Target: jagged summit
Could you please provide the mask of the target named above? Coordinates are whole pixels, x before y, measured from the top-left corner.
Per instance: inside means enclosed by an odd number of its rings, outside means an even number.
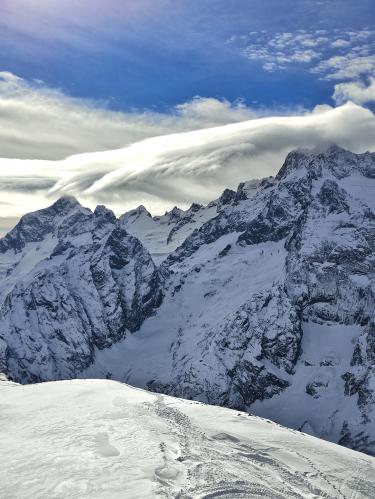
[[[75,218],[87,216],[91,212],[88,208],[83,208],[79,202],[73,196],[63,196],[48,207],[24,215],[13,229],[0,240],[0,253],[4,253],[10,249],[14,249],[15,251],[19,251],[29,242],[35,242],[42,241],[46,235],[54,233],[57,229],[60,223],[66,223],[67,217],[72,217],[76,211]]]
[[[375,153],[367,153],[357,154],[333,144],[322,147],[317,147],[310,149],[297,149],[290,152],[287,156],[284,163],[275,178],[280,180],[288,176],[293,172],[301,172],[305,170],[309,175],[316,178],[322,176],[323,169],[328,170],[334,177],[339,178],[346,177],[356,172],[371,178],[375,177]]]
[[[107,208],[106,206],[102,205],[97,205],[94,211],[94,215],[99,218],[101,218],[113,223],[116,221],[116,217],[113,211]]]
[[[52,204],[50,208],[52,208],[56,210],[68,210],[74,208],[78,206],[82,206],[79,202],[74,196],[70,195],[63,195]]]
[[[203,208],[203,205],[198,203],[193,202],[187,211],[191,213],[194,213],[198,211]]]
[[[225,206],[232,203],[236,198],[236,191],[226,188],[218,199],[217,202],[217,211],[219,211],[221,207]]]
[[[132,217],[136,216],[145,215],[150,218],[152,218],[151,214],[150,213],[143,205],[139,205],[138,207],[125,213],[122,217]]]
[[[170,211],[166,211],[164,215],[164,217],[168,217],[170,221],[172,221],[180,218],[180,217],[183,212],[183,210],[176,206],[174,206]]]
[[[142,205],[140,205],[136,208],[126,212],[119,217],[119,221],[123,228],[127,230],[129,226],[135,226],[135,227],[139,224],[149,227],[153,225],[153,221],[152,216],[148,210]]]

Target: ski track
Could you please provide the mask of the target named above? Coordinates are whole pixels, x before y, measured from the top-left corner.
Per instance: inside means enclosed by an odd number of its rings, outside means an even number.
[[[172,496],[181,499],[206,499],[222,497],[238,498],[263,497],[272,499],[285,498],[330,498],[345,499],[346,497],[327,475],[313,463],[310,458],[293,449],[286,449],[311,468],[310,472],[299,474],[293,470],[281,466],[272,456],[272,451],[278,449],[270,447],[259,448],[250,446],[229,433],[220,433],[209,437],[193,425],[188,417],[176,408],[166,404],[164,398],[159,395],[154,407],[157,416],[162,418],[167,422],[170,432],[177,441],[177,449],[168,449],[165,443],[160,444],[164,462],[163,467],[156,469],[155,473],[159,486],[159,495],[163,497],[171,497],[171,487],[174,491]],[[236,480],[236,474],[227,472],[221,464],[229,452],[231,456],[232,466],[238,469],[241,476],[241,468],[247,469],[249,462],[255,472],[251,479],[261,479],[266,467],[272,469],[278,479],[285,484],[282,493],[258,483],[253,483],[248,479]],[[315,485],[317,481],[322,483],[322,487]],[[185,470],[180,464],[185,464]]]
[[[151,393],[108,380],[76,380],[23,386],[6,382],[0,383],[2,409],[0,413],[0,466],[1,499],[145,499],[151,497],[172,499],[249,498],[286,499],[366,499],[375,497],[375,459],[280,426],[267,420],[236,411]]]

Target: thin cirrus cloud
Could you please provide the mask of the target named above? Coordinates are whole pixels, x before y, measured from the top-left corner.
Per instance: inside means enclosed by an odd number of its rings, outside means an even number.
[[[142,203],[154,213],[160,213],[176,204],[185,207],[193,201],[205,203],[217,197],[225,187],[236,187],[240,181],[275,174],[288,151],[297,147],[307,147],[335,143],[359,152],[375,149],[375,115],[369,110],[351,103],[335,108],[320,105],[312,111],[294,116],[253,117],[252,111],[242,105],[234,109],[222,107],[214,100],[209,102],[197,100],[183,106],[179,116],[166,116],[169,124],[169,131],[163,135],[158,134],[135,141],[121,148],[74,155],[64,159],[52,160],[4,158],[0,160],[0,187],[2,214],[1,226],[26,212],[46,206],[62,195],[74,195],[84,204],[92,208],[99,203],[104,203],[119,214]],[[215,116],[219,115],[222,121],[232,112],[237,116],[229,124],[175,133],[177,120],[197,123],[197,114],[202,123],[200,105],[205,108],[203,115],[216,107]],[[168,128],[164,122],[164,132]]]
[[[85,48],[93,48],[94,37],[103,36],[102,44],[110,31],[109,27],[119,29],[120,20],[122,27],[127,26],[130,31],[133,25],[141,19],[152,18],[167,0],[158,0],[158,5],[152,0],[138,0],[134,2],[130,0],[108,0],[104,3],[100,0],[38,0],[34,2],[29,0],[2,0],[0,7],[0,25],[10,31],[26,34],[31,39],[62,41],[75,45],[77,41],[85,44]]]

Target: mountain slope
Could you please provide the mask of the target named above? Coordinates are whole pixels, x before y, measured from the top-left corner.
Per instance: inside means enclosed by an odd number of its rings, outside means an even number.
[[[228,497],[234,498],[269,497],[282,499],[328,497],[333,499],[374,497],[375,491],[375,459],[279,426],[267,420],[230,410],[154,394],[107,380],[65,381],[23,386],[0,381],[2,408],[0,415],[1,460],[0,477],[3,497],[23,499],[39,497],[122,498],[170,497],[191,498]]]

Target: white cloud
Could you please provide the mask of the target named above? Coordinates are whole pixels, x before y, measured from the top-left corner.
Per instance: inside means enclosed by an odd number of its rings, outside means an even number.
[[[46,206],[62,194],[74,194],[85,204],[93,207],[98,203],[105,203],[119,214],[141,203],[157,214],[175,205],[186,206],[193,201],[206,202],[218,196],[225,187],[235,187],[240,181],[276,173],[289,149],[331,142],[359,151],[375,148],[375,118],[371,112],[359,106],[348,104],[335,109],[326,105],[317,106],[313,112],[302,110],[296,115],[285,109],[276,117],[259,117],[241,101],[233,103],[212,98],[196,98],[189,102],[177,106],[168,114],[144,112],[120,113],[98,108],[95,104],[66,96],[61,91],[48,89],[40,83],[31,84],[10,73],[2,72],[0,76],[0,188],[1,210],[0,230],[26,212]],[[371,97],[373,82],[370,89],[337,86],[335,99],[343,102],[350,98],[361,102]],[[267,110],[257,111],[264,116]]]
[[[299,31],[295,33],[287,32],[277,33],[270,38],[265,32],[253,32],[244,37],[232,37],[228,43],[236,43],[240,42],[242,55],[251,60],[260,60],[263,64],[263,69],[270,72],[280,69],[285,69],[285,67],[294,63],[309,63],[314,60],[319,58],[319,53],[316,48],[325,38],[307,33],[304,31]]]
[[[329,80],[343,80],[356,79],[363,76],[375,75],[375,55],[358,55],[357,51],[351,51],[344,55],[334,56],[320,62],[312,71],[323,75],[324,79]]]
[[[244,56],[252,60],[260,60],[267,67],[274,69],[284,69],[288,65],[295,63],[309,63],[317,60],[317,65],[313,67],[314,71],[330,75],[337,70],[336,60],[346,60],[361,56],[371,56],[373,51],[373,45],[375,38],[375,31],[367,29],[356,31],[346,31],[334,30],[331,36],[327,36],[327,32],[323,30],[298,30],[294,32],[280,32],[272,34],[265,32],[252,32],[247,35],[231,37],[227,42],[239,46]]]
[[[197,97],[190,102],[179,105],[168,114],[145,111],[123,113],[107,110],[95,103],[66,96],[60,91],[48,88],[39,82],[28,82],[8,72],[0,72],[0,157],[32,159],[60,159],[76,153],[119,148],[144,138],[179,131],[193,130],[252,118],[256,115],[240,102],[232,104],[224,100]]]
[[[342,83],[335,85],[335,88],[333,97],[338,104],[342,104],[349,100],[351,100],[357,103],[361,104],[375,101],[375,78],[371,78],[368,86],[361,82],[348,82]]]
[[[331,47],[335,48],[339,48],[346,47],[350,46],[350,42],[341,38],[335,40],[331,43]]]
[[[191,101],[176,106],[176,111],[178,116],[191,123],[200,123],[206,126],[212,126],[247,120],[256,117],[257,115],[254,111],[250,110],[242,101],[238,101],[233,104],[226,100],[220,100],[213,98],[206,98],[196,97]]]
[[[212,128],[148,138],[134,143],[122,149],[75,155],[64,160],[54,161],[0,159],[0,194],[2,201],[2,217],[13,217],[49,204],[62,194],[74,194],[86,205],[93,207],[98,203],[105,203],[119,214],[141,203],[157,214],[177,204],[185,207],[193,201],[206,202],[218,196],[225,187],[235,187],[242,180],[275,174],[288,151],[294,148],[334,143],[358,151],[375,150],[375,115],[368,110],[352,103],[334,109],[327,106],[318,106],[313,112],[298,116],[283,116],[253,119]]]
[[[375,78],[375,57],[374,53],[375,37],[375,30],[365,29],[357,31],[345,31],[336,29],[329,35],[325,30],[298,30],[294,32],[285,32],[270,34],[266,32],[252,32],[247,35],[231,37],[227,42],[238,47],[242,54],[248,59],[261,62],[264,70],[270,72],[284,70],[293,65],[303,65],[308,72],[315,74],[327,81],[341,82],[351,81],[347,84],[339,84],[335,86],[335,93],[333,97],[336,101],[342,103],[345,96],[360,104],[372,101],[372,85],[368,89],[362,84],[362,79]],[[368,101],[364,100],[368,96]]]

